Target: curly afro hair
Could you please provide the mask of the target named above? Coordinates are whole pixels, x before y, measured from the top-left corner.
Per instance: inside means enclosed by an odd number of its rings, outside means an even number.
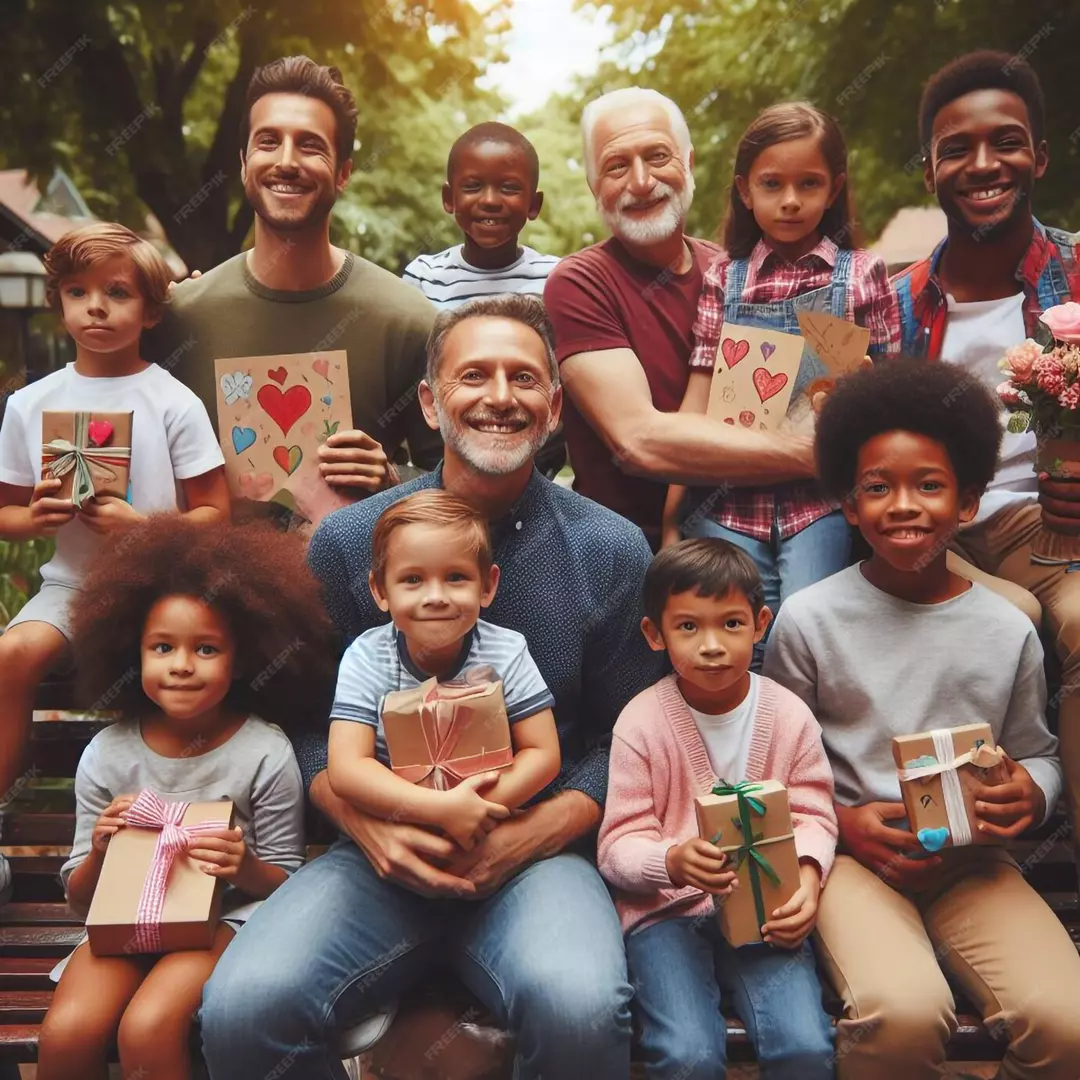
[[[848,498],[854,489],[858,452],[873,437],[893,430],[919,433],[945,446],[961,489],[982,492],[995,474],[1002,435],[997,401],[981,383],[949,363],[897,358],[842,378],[828,397],[817,419],[815,445],[819,477],[826,492],[838,501]]]
[[[226,699],[226,706],[241,713],[251,713],[287,729],[329,716],[339,656],[335,635],[323,607],[319,587],[308,568],[302,541],[268,527],[196,524],[175,515],[156,515],[133,529],[98,556],[72,604],[73,646],[82,699],[99,708],[119,709],[132,719],[156,708],[141,688],[141,640],[148,613],[157,601],[169,595],[186,595],[205,601],[227,621],[236,644],[235,679]]]

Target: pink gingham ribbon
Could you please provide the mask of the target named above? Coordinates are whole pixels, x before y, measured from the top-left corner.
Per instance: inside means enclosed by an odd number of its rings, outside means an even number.
[[[185,814],[191,804],[187,802],[166,802],[154,792],[148,789],[141,792],[124,816],[129,827],[161,830],[144,883],[136,915],[136,927],[131,951],[139,953],[162,952],[161,923],[168,879],[176,855],[186,850],[197,836],[229,829],[228,820],[206,821],[190,825],[182,825]]]

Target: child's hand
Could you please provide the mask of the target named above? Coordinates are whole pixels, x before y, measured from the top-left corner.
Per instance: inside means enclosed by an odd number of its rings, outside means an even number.
[[[53,536],[59,528],[71,521],[77,511],[71,501],[53,497],[62,485],[61,479],[48,479],[38,482],[34,487],[29,507],[32,522],[38,536]]]
[[[237,879],[242,876],[244,865],[248,854],[241,827],[235,827],[219,832],[203,834],[196,837],[192,847],[188,849],[188,855],[195,861],[201,864],[202,871],[212,876],[236,883]]]
[[[1006,778],[1003,783],[996,785],[979,785],[975,791],[975,807],[979,832],[1001,838],[1014,838],[1042,821],[1046,810],[1044,792],[1034,781],[1026,768],[1011,759],[1007,754],[1003,754],[1002,771]]]
[[[104,854],[113,835],[126,825],[123,815],[135,801],[135,795],[123,795],[114,799],[104,811],[97,821],[92,832],[91,843],[92,848],[100,853]]]
[[[452,790],[443,793],[445,809],[441,811],[439,826],[465,850],[469,850],[500,821],[510,817],[510,811],[502,805],[488,801],[478,794],[478,789],[495,783],[500,776],[496,771],[468,777]]]
[[[726,896],[739,885],[735,871],[723,871],[728,857],[713,844],[699,837],[694,837],[681,844],[669,848],[666,855],[666,868],[673,883],[680,887],[693,886],[715,896]]]
[[[762,928],[763,940],[769,944],[793,950],[799,947],[815,926],[821,887],[821,876],[819,867],[813,862],[800,863],[800,887],[788,902],[772,912],[769,919]]]
[[[124,500],[114,496],[101,496],[84,503],[81,512],[84,523],[94,531],[100,534],[122,531],[143,520],[143,516],[136,511]]]

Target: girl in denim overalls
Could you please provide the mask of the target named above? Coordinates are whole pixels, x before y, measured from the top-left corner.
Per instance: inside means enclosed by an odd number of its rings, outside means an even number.
[[[799,310],[823,311],[869,328],[871,358],[899,353],[899,308],[882,259],[859,249],[847,182],[847,156],[843,135],[835,120],[806,103],[784,103],[764,110],[740,139],[724,232],[725,253],[707,271],[694,329],[695,341],[683,411],[705,412],[717,350],[724,323],[772,328],[797,335]],[[836,505],[826,501],[812,478],[752,489],[727,486],[716,490],[671,487],[664,512],[664,546],[684,536],[717,536],[738,545],[752,556],[763,578],[766,602],[774,614],[787,595],[845,568],[850,558],[851,532]],[[813,353],[805,350],[791,400],[826,373]]]

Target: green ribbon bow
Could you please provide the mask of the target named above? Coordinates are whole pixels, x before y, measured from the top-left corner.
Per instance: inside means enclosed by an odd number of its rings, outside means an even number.
[[[71,500],[74,506],[81,509],[84,503],[95,495],[92,467],[102,470],[110,480],[117,476],[109,466],[130,461],[131,447],[98,447],[89,445],[90,412],[76,412],[74,420],[74,442],[63,439],[55,439],[43,447],[43,459],[50,478],[59,479],[74,470]]]
[[[763,832],[754,833],[752,815],[764,817],[766,809],[763,802],[750,793],[762,789],[763,785],[746,781],[733,784],[721,779],[712,790],[712,794],[720,796],[735,795],[737,800],[738,818],[731,819],[742,835],[743,843],[734,851],[734,869],[739,870],[745,861],[748,865],[750,881],[759,928],[767,922],[760,874],[765,875],[774,887],[780,884],[779,876],[766,857],[756,847],[763,839]]]

